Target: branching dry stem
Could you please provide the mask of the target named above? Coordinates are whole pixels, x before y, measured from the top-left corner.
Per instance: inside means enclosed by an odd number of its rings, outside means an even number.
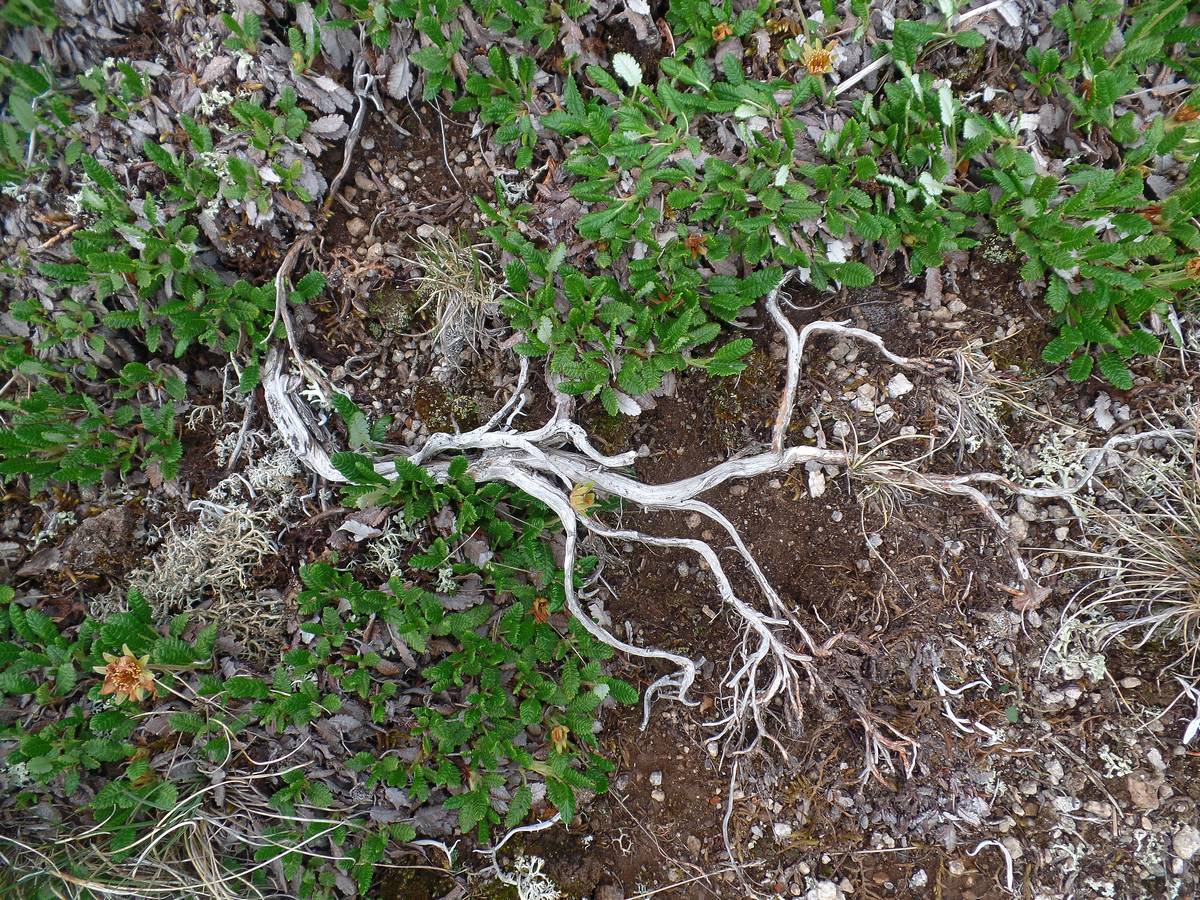
[[[501,481],[543,502],[559,519],[565,534],[564,571],[573,571],[580,533],[647,546],[689,550],[703,559],[725,608],[741,623],[743,639],[724,676],[720,715],[709,724],[735,757],[759,746],[765,740],[784,751],[779,731],[794,733],[804,713],[804,686],[811,692],[819,682],[818,659],[829,656],[843,634],[818,642],[781,599],[731,521],[701,497],[728,482],[787,472],[808,463],[843,468],[858,479],[896,489],[962,496],[975,504],[1000,536],[1020,584],[1013,592],[1017,605],[1036,605],[1045,595],[1032,576],[1001,512],[980,486],[993,485],[1016,495],[1060,498],[1081,490],[1093,477],[1108,451],[1124,443],[1180,433],[1175,428],[1116,437],[1087,454],[1084,476],[1060,487],[1026,487],[992,472],[953,476],[924,473],[917,467],[929,454],[905,462],[881,457],[876,446],[865,451],[787,445],[807,340],[819,333],[867,343],[891,364],[937,379],[947,366],[898,356],[888,350],[879,336],[841,322],[816,321],[797,331],[779,306],[780,283],[765,299],[766,310],[784,335],[787,350],[785,380],[768,449],[724,461],[696,475],[664,484],[645,484],[624,473],[637,458],[633,451],[612,455],[597,451],[584,430],[572,420],[573,400],[556,392],[555,410],[544,426],[528,431],[515,430],[511,423],[522,406],[528,367],[523,359],[516,391],[493,418],[480,428],[457,434],[433,433],[422,447],[405,455],[408,461],[444,478],[450,456],[467,455],[476,481]],[[763,605],[760,609],[737,594],[713,545],[700,539],[654,536],[635,529],[611,527],[571,506],[571,492],[580,485],[646,511],[697,513],[720,526],[756,583]],[[329,439],[310,430],[314,418],[294,392],[298,381],[282,375],[283,354],[274,349],[264,376],[270,416],[297,457],[329,481],[345,481],[329,462]],[[667,663],[672,670],[653,681],[644,694],[643,727],[648,723],[654,699],[664,695],[691,705],[688,693],[697,676],[698,663],[675,652],[636,646],[611,634],[587,613],[569,577],[564,585],[567,609],[594,638],[630,656]],[[867,745],[864,777],[884,778],[884,769],[912,774],[917,763],[918,743],[849,697],[844,697],[864,731]],[[395,463],[382,456],[374,466],[385,477],[396,477]],[[290,348],[302,372],[306,363]]]

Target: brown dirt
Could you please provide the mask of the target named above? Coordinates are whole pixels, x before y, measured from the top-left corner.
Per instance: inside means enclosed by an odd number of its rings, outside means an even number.
[[[195,421],[192,427],[182,429],[180,437],[183,449],[178,478],[182,485],[186,485],[190,497],[194,499],[201,498],[226,475],[213,453],[213,446],[223,432],[205,418]]]
[[[411,267],[396,260],[414,252],[413,234],[420,225],[443,225],[466,241],[475,240],[474,195],[491,196],[491,187],[466,126],[426,105],[414,108],[389,104],[387,114],[410,134],[402,135],[379,114],[369,117],[349,171],[324,232],[322,267],[331,289],[310,305],[317,315],[313,332],[305,336],[305,352],[329,370],[348,364],[366,377],[343,380],[353,387],[355,401],[375,419],[381,414],[394,416],[394,439],[413,422],[413,416],[432,412],[433,430],[446,430],[478,419],[493,407],[495,390],[491,382],[497,360],[490,358],[469,366],[463,379],[444,390],[423,380],[434,364],[426,344],[413,339],[431,325],[411,287]],[[327,178],[340,167],[341,159],[329,159]]]
[[[607,755],[617,761],[618,771],[609,793],[595,802],[583,813],[580,825],[569,830],[552,829],[514,847],[514,852],[531,852],[543,857],[567,897],[591,896],[603,887],[623,891],[617,896],[628,896],[637,884],[660,885],[681,872],[683,878],[699,876],[714,868],[722,868],[723,847],[719,831],[710,825],[720,820],[727,782],[699,739],[701,715],[676,709],[665,715],[655,715],[646,731],[640,731],[641,710],[625,710],[608,722],[602,744]],[[711,898],[726,896],[720,884],[714,889],[699,881],[689,893],[678,893],[674,896]],[[661,773],[665,801],[653,799],[650,773]]]
[[[649,42],[644,43],[640,41],[633,27],[625,20],[597,23],[596,34],[592,39],[610,59],[618,52],[628,53],[637,61],[642,70],[644,83],[654,84],[658,76],[659,59],[663,56],[661,47]]]
[[[848,654],[836,660],[836,672],[864,691],[863,702],[907,734],[915,734],[938,709],[909,685],[903,662],[922,635],[966,611],[1003,608],[1008,596],[997,588],[1012,577],[987,528],[963,505],[918,497],[890,522],[849,494],[844,481],[831,479],[824,497],[814,501],[803,488],[803,472],[718,488],[705,498],[732,519],[769,578],[816,636],[844,632],[869,643],[875,655]],[[725,665],[739,640],[694,555],[638,549],[604,574],[613,591],[605,606],[619,630],[630,621],[639,642],[710,660],[695,691],[698,710],[659,702],[647,732],[640,731],[640,712],[626,712],[605,723],[605,748],[619,764],[612,793],[596,799],[573,835],[553,831],[533,836],[525,846],[548,860],[548,870],[573,898],[611,884],[630,895],[636,886],[659,887],[726,867],[720,827],[730,771],[707,754],[702,723],[709,716]],[[726,458],[731,448],[767,438],[783,378],[761,331],[749,368],[739,377],[724,380],[685,375],[675,395],[625,428],[596,412],[587,413],[619,449],[645,444],[651,452],[636,464],[638,478],[654,484],[693,475]],[[839,699],[831,696],[815,701],[804,733],[784,743],[812,774],[787,787],[792,799],[811,804],[810,828],[776,851],[797,857],[819,845],[830,854],[829,869],[870,891],[924,867],[946,897],[993,897],[991,873],[983,876],[972,866],[957,880],[947,873],[945,850],[919,847],[901,861],[870,853],[859,830],[816,784],[854,786],[862,766],[862,732],[851,717],[837,715]],[[685,516],[628,512],[626,523],[654,533],[695,536],[724,543],[707,522],[690,529]],[[738,897],[737,885],[711,877],[658,895],[668,898]],[[752,839],[749,828],[764,814],[759,797],[751,796],[736,805],[730,834],[737,848]],[[874,323],[891,343],[915,353],[915,339],[900,318],[879,316]],[[721,554],[740,597],[753,600],[759,595],[733,553]],[[808,368],[817,373],[831,343],[819,336],[810,344]],[[957,559],[944,553],[943,534],[976,543]],[[902,783],[879,787],[885,802],[905,804],[910,789]],[[870,558],[863,537],[876,530],[884,537],[877,556]],[[665,801],[654,801],[648,777],[661,771]],[[859,293],[851,309],[861,315],[876,298]],[[750,855],[770,854],[770,831]],[[658,674],[641,666],[641,687]],[[979,714],[1004,715],[994,704]],[[946,772],[955,764],[945,751]]]
[[[368,117],[339,199],[334,204],[332,218],[324,231],[327,248],[367,246],[373,241],[403,242],[419,224],[449,224],[456,227],[471,217],[474,195],[491,197],[490,179],[465,172],[476,147],[470,138],[470,127],[424,103],[414,108],[388,104],[388,113],[409,135],[402,135],[380,115]],[[356,216],[372,227],[364,237],[352,237],[346,229],[346,223]],[[327,164],[334,173],[340,167],[341,159],[331,155]],[[375,186],[370,190],[363,189],[356,178],[356,173]],[[465,152],[468,164],[456,161]]]

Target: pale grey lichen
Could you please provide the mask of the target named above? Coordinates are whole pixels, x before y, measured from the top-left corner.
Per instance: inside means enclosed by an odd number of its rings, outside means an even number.
[[[71,511],[56,511],[50,517],[43,528],[34,536],[30,549],[36,549],[42,545],[56,539],[62,532],[64,528],[68,528],[77,524],[77,516]]]
[[[1103,775],[1107,779],[1122,777],[1132,773],[1136,768],[1135,763],[1113,751],[1108,744],[1103,744],[1096,753],[1104,765]]]
[[[396,513],[385,522],[381,534],[369,543],[367,547],[368,562],[375,568],[389,577],[403,577],[403,555],[409,551],[417,536],[415,530],[405,521],[402,513]]]
[[[563,895],[555,884],[543,871],[545,863],[540,857],[523,855],[516,858],[511,872],[506,872],[502,869],[498,869],[498,878],[502,883],[516,888],[518,900],[562,900]]]

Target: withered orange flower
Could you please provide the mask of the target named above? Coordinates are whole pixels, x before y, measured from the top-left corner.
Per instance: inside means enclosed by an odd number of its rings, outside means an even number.
[[[543,596],[539,596],[534,599],[532,606],[532,615],[537,622],[544,624],[548,622],[550,617],[549,606],[549,602],[547,598]]]
[[[578,515],[587,515],[596,502],[596,496],[591,482],[585,482],[574,486],[569,497],[570,506]]]
[[[1162,223],[1161,215],[1163,210],[1162,206],[1158,204],[1152,204],[1138,211],[1137,214],[1152,224],[1158,225]]]
[[[564,752],[567,746],[569,735],[568,729],[563,725],[559,724],[554,726],[550,732],[550,740],[556,751],[560,753]]]
[[[1192,106],[1182,106],[1173,113],[1173,118],[1176,122],[1185,123],[1200,119],[1200,108]]]
[[[826,44],[815,43],[806,45],[801,56],[801,63],[806,68],[810,75],[819,76],[830,73],[833,68],[833,51],[836,45],[836,41],[831,41]]]
[[[727,22],[722,22],[712,28],[711,35],[714,42],[720,43],[733,35],[733,30]]]
[[[1200,256],[1196,256],[1189,259],[1185,264],[1185,273],[1191,278],[1196,279],[1200,279]]]
[[[690,253],[693,260],[697,260],[701,255],[705,255],[707,251],[706,243],[707,239],[707,235],[697,234],[689,234],[684,242],[686,247]]]
[[[123,644],[121,657],[103,653],[106,665],[94,667],[93,672],[106,676],[100,692],[101,696],[114,694],[117,703],[130,699],[139,702],[146,696],[156,696],[157,691],[154,676],[148,669],[149,655],[137,658],[127,646]]]

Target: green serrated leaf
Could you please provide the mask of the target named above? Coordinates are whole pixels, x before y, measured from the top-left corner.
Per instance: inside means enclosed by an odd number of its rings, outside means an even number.
[[[1132,374],[1125,362],[1117,352],[1107,352],[1100,356],[1098,362],[1100,371],[1107,381],[1119,390],[1130,390],[1133,386],[1133,379]]]

